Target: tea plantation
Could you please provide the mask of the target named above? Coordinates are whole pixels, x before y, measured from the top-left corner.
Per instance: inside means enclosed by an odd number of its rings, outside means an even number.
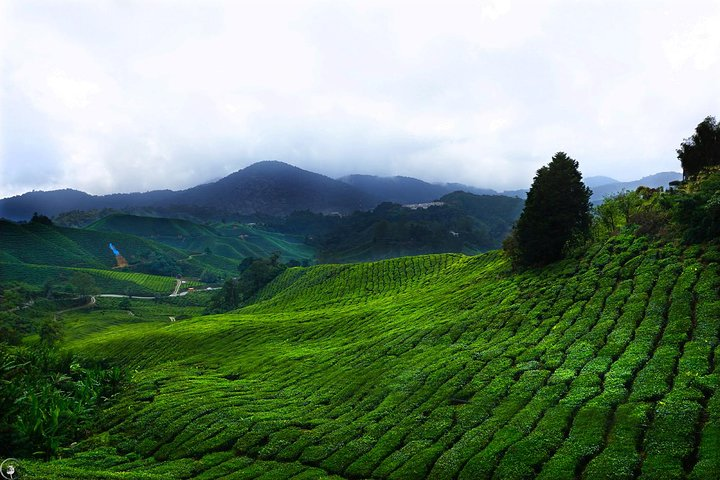
[[[92,358],[101,358],[129,366],[134,372],[129,388],[110,401],[93,436],[68,449],[61,458],[46,462],[22,460],[25,478],[219,478],[304,479],[327,478],[544,479],[720,479],[720,376],[718,370],[720,315],[720,252],[714,247],[655,244],[643,237],[620,235],[593,247],[580,258],[566,260],[543,269],[514,274],[499,251],[478,256],[430,255],[351,265],[330,265],[289,269],[264,289],[253,304],[232,313],[191,318],[174,322],[120,317],[104,326],[98,314],[77,312],[68,322],[64,347]]]

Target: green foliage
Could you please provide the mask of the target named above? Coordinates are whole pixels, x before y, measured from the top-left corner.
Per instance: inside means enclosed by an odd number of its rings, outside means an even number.
[[[13,345],[20,343],[21,335],[17,328],[21,321],[20,317],[14,311],[0,311],[0,342],[4,342]]]
[[[41,324],[38,332],[41,341],[44,345],[51,346],[55,345],[63,336],[63,323],[55,317],[53,318],[46,318]]]
[[[568,246],[587,235],[591,222],[589,200],[591,192],[582,182],[582,177],[578,169],[578,163],[563,152],[558,152],[547,166],[543,166],[538,170],[513,234],[515,238],[507,243],[512,247],[513,263],[520,266],[535,266],[547,264],[561,259]]]
[[[682,164],[684,177],[686,180],[694,177],[707,167],[720,166],[720,126],[714,117],[708,116],[696,127],[695,132],[691,137],[683,140],[681,147],[677,150],[678,158]]]
[[[682,227],[683,237],[686,242],[693,243],[720,238],[720,171],[714,169],[698,175],[694,180],[687,183],[673,197],[673,219]]]
[[[39,214],[35,212],[30,220],[31,223],[35,223],[47,225],[53,225],[53,224],[52,220],[48,217],[44,215]]]
[[[72,285],[77,293],[82,296],[88,296],[93,294],[98,293],[98,289],[96,285],[93,277],[89,274],[81,271],[77,271],[71,276],[70,281],[71,285]]]
[[[78,440],[87,435],[98,406],[117,393],[125,382],[126,374],[121,368],[84,365],[71,355],[40,346],[20,348],[10,348],[0,345],[0,456],[33,456],[45,458],[56,456],[74,440]]]
[[[231,310],[236,308],[253,297],[264,287],[287,268],[286,264],[279,262],[279,254],[275,253],[266,259],[246,258],[237,266],[241,276],[237,278],[227,279],[222,287],[215,295],[211,303],[210,311],[219,312]]]
[[[522,200],[503,196],[480,196],[462,192],[455,192],[438,199],[441,204],[423,208],[409,208],[386,202],[367,212],[356,212],[348,217],[336,218],[334,226],[324,226],[310,242],[319,248],[318,257],[321,262],[337,262],[366,261],[408,255],[448,252],[476,253],[499,247],[502,240],[510,230],[522,207]]]
[[[624,228],[632,225],[636,226],[636,233],[641,235],[666,236],[671,235],[670,223],[671,215],[668,203],[671,198],[661,189],[652,189],[645,187],[640,187],[634,192],[622,192],[614,196],[605,199],[602,204],[595,207],[594,211],[595,215],[593,227],[593,233],[596,239],[604,239],[611,235],[617,234]]]

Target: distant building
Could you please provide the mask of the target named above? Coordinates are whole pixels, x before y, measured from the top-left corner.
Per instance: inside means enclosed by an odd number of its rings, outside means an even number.
[[[432,207],[445,205],[445,202],[430,202],[426,203],[410,204],[402,205],[403,208],[407,208],[412,210],[423,209],[423,210]]]

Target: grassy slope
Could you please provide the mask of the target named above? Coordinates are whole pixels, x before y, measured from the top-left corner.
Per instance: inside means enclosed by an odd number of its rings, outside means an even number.
[[[314,250],[309,246],[304,244],[302,237],[269,232],[241,224],[219,224],[212,226],[200,225],[186,220],[137,216],[121,214],[114,214],[99,220],[86,228],[97,231],[118,232],[146,237],[171,246],[197,252],[201,252],[208,248],[214,253],[228,258],[267,257],[276,251],[280,251],[282,260],[294,259],[299,260],[314,258]]]
[[[41,286],[48,280],[69,279],[79,268],[94,276],[99,287],[105,292],[122,293],[129,289],[132,294],[144,294],[167,291],[166,285],[150,281],[147,275],[140,273],[134,275],[129,272],[109,270],[116,265],[115,257],[107,245],[112,242],[121,249],[121,253],[133,264],[153,254],[164,255],[175,260],[187,275],[199,276],[206,269],[221,275],[236,273],[234,260],[215,255],[200,255],[190,257],[187,252],[136,236],[120,233],[112,233],[80,229],[57,227],[38,224],[18,224],[0,220],[0,281],[21,281],[36,286]],[[171,292],[174,285],[174,277],[163,277]]]
[[[119,360],[138,370],[132,387],[106,412],[105,432],[84,443],[73,457],[45,464],[27,462],[27,468],[39,476],[75,478],[222,478],[317,478],[326,474],[354,478],[616,478],[719,478],[720,398],[717,366],[720,315],[718,251],[653,246],[643,239],[619,237],[589,252],[583,259],[566,261],[540,271],[511,276],[498,252],[479,256],[431,255],[364,264],[290,269],[266,289],[258,303],[234,313],[170,323],[114,323],[96,334],[76,334],[68,346],[87,355]]]
[[[71,279],[73,274],[80,272],[86,273],[92,277],[99,293],[125,294],[136,295],[171,294],[174,290],[177,281],[172,277],[111,270],[49,266],[13,263],[0,264],[0,281],[20,281],[29,285],[42,286],[47,282],[62,281]],[[182,287],[194,287],[202,285],[199,281],[187,283]]]

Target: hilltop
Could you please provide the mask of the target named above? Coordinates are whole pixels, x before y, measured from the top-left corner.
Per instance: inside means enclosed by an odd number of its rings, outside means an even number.
[[[130,388],[116,397],[100,422],[98,433],[67,451],[65,458],[47,463],[23,462],[29,474],[57,478],[220,478],[226,476],[274,478],[501,478],[505,479],[640,478],[717,478],[720,470],[716,447],[720,430],[717,359],[720,310],[720,252],[713,246],[680,247],[625,233],[597,243],[580,256],[540,269],[514,275],[499,251],[472,257],[455,254],[408,257],[372,263],[291,268],[266,287],[251,305],[234,312],[170,323],[157,320],[99,323],[96,314],[77,313],[68,324],[66,347],[85,356],[123,364],[136,371]]]

